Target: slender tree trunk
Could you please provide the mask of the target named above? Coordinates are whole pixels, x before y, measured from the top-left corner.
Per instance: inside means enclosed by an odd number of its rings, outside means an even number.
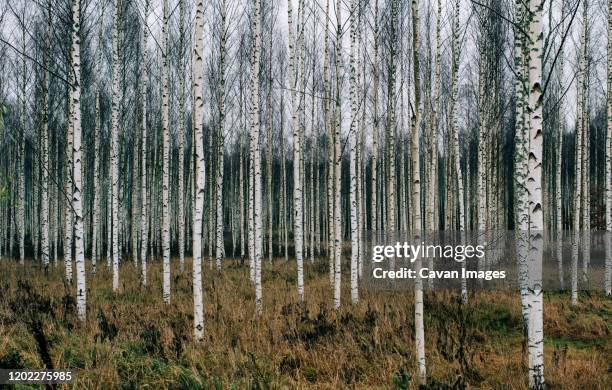
[[[195,44],[193,54],[194,63],[192,73],[194,104],[194,155],[195,175],[194,182],[195,186],[193,218],[193,241],[192,246],[193,268],[194,327],[194,335],[197,341],[203,341],[204,319],[203,295],[201,269],[202,265],[202,223],[205,189],[205,166],[203,124],[204,109],[203,104],[203,79],[204,21],[204,0],[198,0],[196,4],[195,19]]]
[[[75,260],[77,275],[77,315],[81,321],[86,321],[86,285],[84,247],[84,237],[82,203],[81,136],[81,114],[80,101],[81,95],[80,78],[81,74],[80,61],[80,0],[72,0],[72,42],[71,53],[72,71],[74,75],[73,82],[71,89],[71,100],[73,119],[73,171],[74,183],[72,195],[72,206],[74,211],[75,221]]]
[[[296,64],[296,53],[297,55],[296,40],[294,34],[292,13],[293,11],[292,0],[288,0],[288,9],[289,61],[289,73],[291,82],[290,89],[292,112],[293,146],[293,185],[294,235],[295,251],[297,266],[297,287],[300,300],[304,301],[304,281],[303,258],[303,222],[301,169],[300,165],[302,149],[302,137],[298,120],[299,104],[297,100],[296,94],[298,86],[298,70]]]
[[[162,125],[163,139],[162,151],[163,155],[162,160],[162,239],[163,261],[163,302],[169,305],[171,292],[170,279],[171,268],[170,259],[170,216],[169,193],[169,173],[170,151],[169,112],[169,91],[168,87],[169,77],[169,73],[168,54],[170,49],[168,35],[169,35],[168,16],[168,0],[163,0],[163,7],[162,44],[162,75],[161,79],[162,87]]]
[[[148,185],[147,180],[147,111],[148,107],[147,103],[148,93],[148,57],[148,21],[150,0],[145,0],[145,7],[143,27],[142,48],[142,52],[143,58],[141,64],[141,75],[142,79],[141,102],[142,107],[141,130],[141,198],[141,254],[141,282],[143,286],[147,286],[147,258],[148,236],[148,219],[147,212],[149,205],[147,194],[147,189]]]
[[[350,220],[351,242],[351,265],[350,269],[351,283],[351,302],[355,305],[359,302],[358,285],[358,269],[359,247],[359,234],[357,208],[358,208],[357,179],[357,118],[358,114],[357,109],[357,79],[355,62],[356,38],[357,23],[356,14],[357,9],[356,4],[356,0],[351,0],[350,9],[351,9],[350,36],[350,55],[349,62],[350,66],[349,83],[349,90],[351,114],[349,136],[350,162]]]
[[[19,165],[18,186],[18,194],[17,227],[19,235],[19,257],[21,266],[25,264],[25,232],[26,228],[25,211],[25,205],[26,201],[25,197],[26,163],[25,149],[26,139],[26,123],[27,101],[26,88],[27,90],[26,58],[24,54],[22,57],[21,92],[21,111],[20,115],[21,129],[19,137],[18,156]],[[24,24],[22,27],[22,52],[26,53],[26,32]],[[71,128],[69,124],[68,139],[68,145],[66,151],[68,156],[71,152]],[[71,283],[72,277],[72,264],[70,261],[70,275],[66,267],[66,274],[67,278]],[[72,161],[70,157],[68,158],[66,167],[66,171],[70,172]],[[71,194],[72,190],[72,185],[69,189],[66,195]],[[66,213],[71,209],[67,202]],[[71,180],[70,174],[66,176]]]
[[[529,311],[528,294],[528,272],[527,255],[528,251],[527,232],[529,225],[528,202],[528,194],[526,190],[528,148],[529,142],[528,138],[527,105],[527,75],[525,51],[526,38],[523,31],[527,14],[522,1],[517,1],[515,5],[516,18],[519,28],[514,31],[515,69],[517,76],[515,84],[516,96],[515,154],[514,159],[515,171],[514,178],[515,182],[514,189],[517,236],[516,247],[519,283],[524,332],[527,328]]]
[[[555,255],[558,262],[558,267],[560,287],[563,291],[564,287],[563,263],[562,258],[562,241],[563,237],[562,214],[562,170],[563,148],[563,137],[565,130],[564,87],[564,71],[565,69],[564,48],[563,43],[559,49],[559,66],[558,70],[559,76],[559,87],[560,95],[558,104],[559,126],[558,133],[557,156],[557,163],[555,167],[556,187],[555,201],[556,209],[556,218],[555,222],[556,238]],[[565,8],[565,2],[561,0],[561,31],[565,31],[565,19],[566,15]]]
[[[527,187],[529,207],[530,240],[529,257],[529,296],[530,309],[529,314],[529,353],[531,357],[529,369],[529,388],[544,388],[544,359],[543,314],[542,267],[544,222],[543,213],[542,190],[542,157],[543,151],[542,112],[542,71],[543,33],[542,16],[544,3],[540,0],[529,0],[529,38],[530,42],[528,64],[529,97],[528,101],[529,123],[529,147]]]
[[[42,145],[41,151],[42,167],[42,174],[41,225],[42,262],[46,273],[49,263],[49,255],[50,251],[49,244],[49,188],[48,184],[49,168],[49,152],[48,148],[49,136],[48,132],[49,116],[49,67],[51,51],[52,18],[51,9],[52,5],[50,0],[47,0],[47,30],[45,38],[44,59],[44,70],[42,92],[42,109],[43,115],[41,131]]]
[[[379,122],[378,113],[378,100],[379,78],[379,15],[379,0],[375,0],[374,19],[374,53],[372,69],[373,75],[373,123],[372,146],[371,181],[371,223],[372,231],[376,233],[379,229],[378,222],[378,205],[377,201],[378,187],[377,179],[378,173],[378,126]]]
[[[328,231],[327,238],[327,253],[329,264],[329,274],[330,284],[333,288],[334,280],[334,247],[333,243],[335,239],[334,232],[334,199],[333,201],[334,187],[334,135],[330,113],[331,110],[330,105],[331,94],[330,85],[329,54],[330,50],[329,45],[330,32],[329,34],[329,10],[330,0],[326,0],[325,19],[324,54],[323,63],[323,77],[324,99],[323,103],[325,128],[327,129],[327,175],[326,179],[327,220]]]
[[[342,207],[341,198],[341,167],[342,163],[341,140],[341,126],[342,122],[341,103],[341,77],[344,67],[342,59],[342,41],[343,31],[342,27],[341,4],[341,0],[336,0],[336,59],[335,63],[336,79],[336,96],[334,140],[334,243],[334,307],[339,310],[341,303],[341,279],[342,247],[342,237],[341,214]]]
[[[185,222],[184,189],[184,150],[185,128],[185,66],[184,62],[185,44],[185,1],[180,1],[179,4],[179,55],[179,70],[178,74],[179,80],[179,108],[178,147],[178,233],[179,261],[180,271],[184,272],[185,242]]]
[[[457,108],[458,98],[459,51],[460,47],[459,21],[460,13],[460,1],[456,0],[453,22],[453,29],[452,36],[453,40],[452,53],[451,110],[451,129],[453,140],[453,154],[454,166],[457,183],[457,198],[459,206],[459,226],[461,243],[464,239],[465,223],[464,189],[463,182],[463,178],[460,160],[459,133]],[[461,284],[461,295],[463,304],[468,304],[467,280],[462,275]],[[466,265],[464,260],[461,265],[463,275]]]
[[[251,74],[251,111],[250,115],[252,140],[254,141],[253,150],[253,188],[254,192],[253,197],[254,243],[254,270],[256,309],[256,313],[260,314],[262,309],[261,263],[263,250],[262,219],[262,190],[260,136],[259,105],[260,96],[259,79],[261,47],[261,17],[260,12],[261,4],[261,0],[253,0],[253,58]]]
[[[112,223],[109,227],[112,233],[112,257],[113,279],[113,291],[119,290],[119,263],[120,259],[119,236],[119,158],[119,106],[120,102],[119,79],[119,40],[118,36],[119,32],[121,14],[122,0],[117,0],[115,6],[114,24],[112,34],[113,69],[111,115],[111,182],[112,201],[110,206],[112,211]]]
[[[390,44],[389,55],[387,93],[388,98],[387,107],[386,137],[387,161],[389,165],[388,171],[387,192],[386,200],[388,205],[387,210],[388,212],[386,221],[385,232],[392,234],[396,234],[397,224],[397,213],[396,208],[397,204],[396,195],[396,156],[397,152],[396,137],[396,78],[396,64],[398,51],[398,0],[391,0]],[[389,258],[389,270],[395,270],[395,257]]]
[[[413,56],[414,86],[415,106],[412,121],[412,140],[411,144],[412,160],[412,181],[413,185],[412,192],[412,201],[414,228],[416,235],[417,242],[419,241],[418,232],[422,229],[421,212],[420,161],[419,131],[420,123],[420,89],[419,82],[420,78],[419,63],[419,27],[418,0],[412,0],[412,22]],[[420,381],[422,384],[426,384],[425,344],[423,318],[423,295],[422,280],[418,277],[415,282],[415,337],[417,361]],[[421,269],[421,257],[416,259],[416,269]]]
[[[217,143],[217,164],[216,187],[216,241],[215,245],[216,251],[215,255],[216,259],[216,270],[221,271],[221,260],[225,254],[224,241],[223,197],[224,156],[225,118],[225,68],[226,46],[226,16],[227,8],[226,1],[223,0],[221,6],[221,26],[219,72],[219,119]]]
[[[101,81],[99,77],[96,80],[95,126],[94,133],[94,169],[93,198],[92,235],[92,254],[91,258],[92,264],[92,273],[96,274],[97,265],[101,249],[102,238],[97,237],[101,234],[99,227],[101,192],[97,191],[100,185],[100,171],[102,168],[101,164],[100,151],[101,124],[102,120],[101,115],[101,92],[100,87]],[[102,58],[102,28],[100,27],[98,31],[97,65],[96,70],[100,73]]]
[[[73,277],[72,253],[73,223],[73,206],[70,198],[73,192],[73,125],[74,115],[73,111],[75,106],[72,103],[72,87],[69,85],[68,96],[68,120],[65,155],[66,160],[65,163],[64,195],[65,199],[64,224],[64,234],[63,249],[65,265],[65,273],[68,283],[71,284]],[[74,76],[74,72],[70,72],[70,80],[71,85],[75,83]],[[72,54],[69,61],[72,68]],[[20,228],[20,233],[24,230]]]

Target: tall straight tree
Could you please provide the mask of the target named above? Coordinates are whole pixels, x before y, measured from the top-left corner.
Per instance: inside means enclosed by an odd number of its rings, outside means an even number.
[[[65,265],[65,273],[66,279],[71,285],[73,277],[72,259],[73,233],[73,208],[70,196],[73,192],[73,125],[74,115],[73,110],[75,106],[72,103],[72,90],[71,86],[75,83],[73,70],[69,74],[68,107],[68,119],[66,137],[65,164],[64,193],[66,200],[64,214],[64,231],[63,250]],[[72,63],[73,59],[71,54],[70,59],[70,68],[72,68]],[[20,234],[25,226],[21,223]],[[18,217],[21,218],[22,211],[20,210]],[[21,247],[20,249],[20,257],[21,255]]]
[[[193,218],[192,252],[193,262],[193,288],[194,310],[194,333],[197,341],[203,341],[204,314],[201,270],[202,264],[202,223],[205,189],[205,167],[203,125],[204,108],[203,103],[203,60],[204,40],[203,36],[204,30],[204,0],[196,0],[195,25],[195,43],[193,53],[192,75],[194,104],[194,134],[195,178],[194,182],[195,186]]]
[[[225,137],[225,117],[226,113],[225,104],[225,68],[227,29],[226,23],[227,13],[227,0],[220,0],[220,37],[219,58],[218,79],[219,99],[218,103],[219,107],[219,120],[217,138],[217,163],[216,186],[216,250],[216,268],[219,272],[221,268],[221,261],[224,254],[224,230],[223,207],[223,188]]]
[[[261,0],[252,0],[253,12],[253,46],[252,51],[251,88],[250,121],[253,146],[252,167],[253,165],[253,214],[254,236],[254,276],[255,288],[256,312],[260,314],[262,309],[261,263],[263,250],[262,203],[261,154],[260,139],[259,103],[260,99],[259,77],[260,67],[261,45]]]
[[[71,110],[73,117],[73,171],[74,183],[72,195],[72,207],[74,211],[75,221],[75,229],[74,233],[75,241],[75,260],[77,276],[77,313],[80,320],[85,322],[86,318],[86,285],[84,247],[84,240],[82,196],[81,143],[81,90],[80,37],[81,31],[80,0],[72,0],[72,37],[71,58],[73,77],[71,88],[71,99],[70,104],[73,106]]]
[[[414,109],[412,117],[411,151],[412,155],[412,190],[413,228],[416,233],[415,240],[419,241],[419,232],[422,228],[421,205],[420,160],[419,130],[420,124],[420,70],[419,47],[419,15],[418,0],[412,0],[412,29],[413,51],[414,93]],[[423,314],[423,287],[421,278],[416,278],[415,283],[415,341],[419,379],[422,384],[426,384],[425,342],[424,335]],[[420,270],[422,258],[417,257],[416,264],[416,268]]]
[[[330,113],[331,109],[330,104],[331,93],[330,88],[329,56],[330,50],[329,12],[330,0],[326,0],[325,19],[324,53],[323,62],[323,86],[324,100],[323,104],[324,116],[324,125],[327,130],[327,171],[326,184],[327,189],[326,193],[328,234],[327,235],[327,253],[329,264],[329,274],[330,284],[333,288],[334,280],[334,230],[334,189],[334,149],[333,145],[334,133],[332,126]]]
[[[457,198],[459,206],[459,228],[462,242],[463,241],[465,228],[465,216],[464,193],[463,177],[460,160],[459,135],[457,106],[458,94],[459,57],[460,41],[459,27],[460,7],[460,0],[455,0],[455,8],[453,20],[452,40],[452,57],[451,80],[451,129],[453,140],[453,148],[454,166],[457,183]],[[463,305],[468,303],[467,282],[464,276],[462,277],[461,284],[461,294]],[[462,269],[465,269],[465,260],[462,264]]]
[[[335,52],[336,56],[335,67],[336,78],[335,111],[334,138],[334,226],[334,307],[339,310],[341,303],[341,290],[342,236],[341,214],[342,210],[341,193],[341,168],[342,164],[341,135],[342,116],[341,109],[342,104],[341,99],[341,74],[343,73],[342,48],[343,27],[341,12],[341,0],[336,0],[336,42]]]
[[[529,388],[544,388],[544,349],[543,326],[542,258],[543,254],[543,236],[544,224],[542,194],[542,170],[543,138],[542,123],[543,119],[542,100],[542,65],[543,43],[543,28],[542,19],[544,2],[540,0],[530,0],[528,12],[529,40],[528,72],[529,92],[528,100],[529,126],[529,140],[528,173],[526,187],[528,193],[530,242],[529,253],[529,302],[530,306],[529,315],[528,343],[529,355]]]
[[[18,203],[17,218],[17,224],[19,243],[19,254],[20,264],[24,265],[25,259],[25,232],[26,228],[25,211],[26,196],[25,192],[26,170],[26,151],[25,147],[26,143],[27,103],[27,82],[26,47],[26,26],[22,22],[21,31],[22,46],[21,71],[20,89],[21,107],[20,118],[21,130],[18,138],[19,142],[18,149],[18,160],[20,173],[17,178],[18,182],[18,190],[17,199]],[[69,173],[71,168],[71,159],[70,155],[72,138],[71,127],[69,123],[68,128],[68,145],[66,150],[67,158],[66,172]],[[72,279],[72,264],[70,258],[70,263],[66,263],[66,277],[70,283]],[[70,194],[72,191],[71,177],[67,174],[66,194]],[[71,211],[69,201],[66,204],[66,214]],[[64,242],[70,242],[69,239]],[[66,231],[69,231],[67,226]]]
[[[304,301],[304,280],[303,257],[303,224],[302,177],[300,169],[300,162],[302,158],[301,142],[302,136],[298,118],[299,104],[297,100],[298,76],[298,70],[296,65],[297,59],[296,57],[297,51],[293,25],[293,0],[288,0],[287,4],[288,16],[289,63],[289,76],[291,81],[290,90],[292,113],[293,147],[293,189],[294,231],[295,251],[297,267],[297,287],[300,300]]]
[[[171,292],[170,281],[171,264],[170,263],[170,219],[169,186],[170,140],[169,119],[169,90],[168,86],[169,78],[169,70],[168,57],[169,51],[168,0],[163,0],[162,50],[162,75],[161,79],[162,87],[162,131],[163,135],[162,148],[162,238],[163,264],[163,302],[169,305]]]
[[[373,38],[374,52],[372,68],[373,78],[373,114],[372,123],[373,121],[372,148],[371,177],[371,227],[374,232],[379,231],[378,218],[378,204],[377,200],[378,188],[377,175],[378,177],[378,128],[379,124],[378,111],[378,102],[379,76],[380,72],[379,67],[379,0],[375,0],[374,11],[374,27]]]
[[[147,121],[148,75],[148,21],[150,0],[145,0],[145,4],[143,22],[142,50],[141,73],[142,80],[141,87],[141,106],[142,111],[141,126],[141,220],[140,224],[141,232],[141,251],[140,255],[141,259],[141,284],[147,286],[147,258],[148,236],[148,223],[147,210],[149,206],[147,199],[147,139]]]
[[[358,284],[359,235],[358,218],[357,214],[358,204],[357,181],[357,129],[358,113],[357,90],[356,59],[355,59],[357,27],[357,7],[356,0],[351,0],[350,7],[350,13],[351,17],[350,28],[349,80],[350,110],[351,114],[349,134],[350,163],[350,190],[349,188],[351,247],[351,261],[350,265],[351,289],[351,302],[356,305],[359,301]]]
[[[562,232],[563,228],[562,221],[562,171],[563,149],[563,137],[565,130],[565,97],[563,92],[564,88],[564,75],[565,69],[564,46],[562,41],[558,52],[559,61],[558,75],[559,81],[559,90],[562,94],[559,98],[558,106],[559,126],[557,138],[557,160],[555,170],[555,178],[556,186],[555,203],[556,209],[555,230],[557,243],[556,248],[556,256],[558,264],[560,287],[563,291],[564,287],[564,282],[562,256]],[[565,8],[565,1],[561,0],[561,31],[565,31],[565,19],[566,15]]]
[[[528,201],[528,194],[526,188],[526,183],[528,172],[527,160],[529,151],[527,107],[528,85],[527,80],[526,37],[524,31],[527,12],[523,3],[517,0],[515,6],[515,19],[517,23],[514,34],[515,68],[516,77],[515,84],[516,101],[515,116],[515,121],[514,190],[517,237],[516,248],[519,284],[524,330],[527,330],[529,310],[527,285],[528,279],[528,271],[527,256],[528,250],[527,233],[529,226]]]
[[[185,128],[185,65],[184,61],[185,45],[185,1],[179,1],[179,45],[178,49],[179,53],[178,63],[179,93],[179,103],[178,150],[178,227],[179,262],[180,272],[184,271],[185,243],[185,218],[184,214],[185,210],[184,203],[184,150]]]
[[[119,84],[120,80],[119,41],[119,33],[122,3],[122,0],[115,0],[115,11],[112,34],[112,59],[113,63],[111,115],[111,154],[110,158],[111,182],[111,192],[112,200],[110,204],[112,216],[111,223],[107,228],[112,232],[112,255],[113,291],[119,290],[119,263],[120,259],[119,238],[119,159],[119,111],[120,97]]]
[[[391,0],[390,5],[391,9],[390,36],[388,68],[387,98],[387,112],[386,131],[388,171],[387,196],[388,212],[385,231],[393,234],[397,227],[397,216],[396,207],[397,203],[396,188],[396,94],[396,64],[398,52],[398,36],[397,32],[398,22],[398,4],[397,0]],[[390,268],[394,268],[395,258],[390,258]]]
[[[43,172],[42,177],[41,212],[41,227],[42,263],[46,271],[49,264],[49,255],[50,251],[49,244],[49,187],[48,183],[49,169],[49,152],[48,148],[49,136],[48,132],[49,128],[49,69],[51,50],[52,18],[52,5],[51,0],[47,0],[47,29],[45,38],[43,66],[42,107],[42,113],[41,140],[42,146],[41,150],[42,168]]]
[[[102,59],[102,25],[98,30],[97,65],[96,64],[97,72],[95,96],[96,101],[95,106],[94,152],[94,181],[93,185],[95,189],[99,188],[101,164],[102,160],[99,156],[102,119],[101,116],[101,79],[100,75]],[[104,240],[97,238],[100,234],[99,226],[101,194],[97,191],[93,191],[93,198],[92,235],[92,254],[91,258],[92,266],[92,273],[95,274],[98,260],[100,254],[101,244]],[[103,19],[103,13],[101,19]]]

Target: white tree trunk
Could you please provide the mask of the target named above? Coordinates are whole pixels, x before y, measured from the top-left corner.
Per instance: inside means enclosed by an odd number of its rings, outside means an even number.
[[[185,128],[185,66],[184,62],[185,42],[185,1],[179,1],[179,27],[180,33],[179,40],[179,70],[178,74],[179,82],[179,108],[178,147],[178,225],[179,264],[180,272],[184,272],[185,243],[184,186],[184,150]]]
[[[101,124],[100,89],[100,80],[97,78],[96,85],[95,121],[94,138],[94,181],[93,186],[94,190],[92,195],[94,204],[93,208],[92,225],[92,254],[91,258],[92,266],[92,274],[96,273],[97,264],[99,256],[99,248],[101,240],[98,239],[99,231],[98,227],[100,202],[101,194],[98,190],[99,186],[99,175],[101,167],[101,160],[99,157],[100,131]],[[100,27],[99,32],[98,54],[97,57],[98,65],[101,64],[101,54],[102,50],[101,43],[101,33],[102,29]],[[97,68],[99,73],[99,68]]]
[[[349,80],[349,90],[351,115],[350,122],[349,138],[350,160],[350,220],[351,242],[351,265],[350,269],[351,285],[351,301],[353,305],[357,304],[359,300],[358,287],[358,269],[359,247],[359,233],[357,209],[358,208],[357,177],[357,123],[358,119],[357,104],[357,79],[355,61],[355,53],[357,22],[356,17],[356,0],[351,0],[350,8],[351,10],[350,35]]]
[[[529,38],[530,42],[528,64],[529,97],[528,101],[529,123],[529,147],[527,187],[529,207],[530,240],[529,257],[529,300],[530,308],[529,315],[528,346],[530,358],[529,375],[529,388],[544,388],[544,355],[543,322],[542,266],[544,225],[542,195],[542,157],[543,153],[542,110],[542,64],[543,42],[543,27],[542,23],[543,3],[539,0],[529,0]]]
[[[515,7],[516,16],[520,29],[516,28],[514,40],[515,60],[517,78],[515,83],[516,95],[516,129],[515,142],[516,148],[514,161],[515,167],[515,201],[517,238],[516,246],[519,286],[524,330],[527,329],[529,311],[528,294],[528,271],[527,256],[528,250],[527,233],[529,226],[528,194],[526,190],[526,183],[528,171],[527,163],[529,142],[528,137],[528,124],[526,116],[527,102],[527,76],[525,52],[526,37],[522,31],[525,24],[526,12],[523,2],[517,1]]]
[[[163,0],[162,46],[162,124],[163,142],[162,149],[163,153],[162,162],[162,238],[163,266],[163,302],[169,305],[171,292],[170,279],[171,266],[170,261],[170,215],[169,192],[169,173],[170,151],[169,110],[169,91],[168,87],[169,73],[168,54],[170,49],[168,35],[169,35],[168,16],[168,0]]]
[[[119,59],[119,29],[121,13],[122,0],[117,0],[115,6],[115,12],[113,29],[112,34],[113,70],[112,90],[111,135],[111,189],[112,199],[111,203],[112,221],[112,226],[109,226],[112,232],[112,262],[113,284],[113,291],[119,290],[119,263],[120,259],[119,236],[119,174],[118,170],[119,148],[118,138],[120,93],[119,88],[119,81],[120,75],[119,68],[120,64]],[[111,245],[111,243],[106,244]]]
[[[256,311],[259,315],[262,310],[261,263],[263,250],[262,213],[262,193],[260,136],[259,107],[260,95],[259,80],[261,45],[261,17],[260,12],[261,4],[261,0],[253,0],[253,58],[251,74],[251,114],[250,112],[251,132],[254,141],[253,150],[253,201],[254,239],[254,270]]]
[[[377,201],[378,189],[377,174],[378,166],[378,126],[379,122],[378,113],[378,100],[379,78],[380,71],[379,62],[379,12],[379,0],[375,0],[374,19],[374,34],[373,38],[374,42],[374,54],[372,67],[373,77],[373,123],[372,146],[371,196],[371,214],[372,216],[371,227],[374,234],[379,230],[378,219],[378,205]]]
[[[193,215],[193,241],[192,245],[193,269],[194,328],[195,337],[197,341],[203,341],[204,317],[202,280],[201,276],[202,260],[202,223],[205,189],[205,166],[203,124],[204,109],[203,104],[203,86],[204,78],[203,74],[204,26],[204,0],[197,0],[195,18],[195,44],[193,54],[193,66],[192,73],[194,104],[194,120],[195,126],[194,130],[195,168],[195,197]]]
[[[42,93],[42,112],[43,116],[41,129],[42,135],[41,160],[42,158],[42,183],[41,206],[41,233],[42,261],[45,271],[48,269],[50,248],[49,247],[49,190],[48,186],[49,166],[49,154],[48,145],[49,137],[48,132],[49,110],[49,70],[48,70],[51,45],[52,24],[51,3],[49,0],[47,6],[47,30],[45,38],[44,71]]]
[[[74,183],[72,197],[72,206],[74,210],[75,222],[75,260],[77,276],[77,313],[80,320],[85,322],[86,318],[86,285],[84,247],[84,237],[82,203],[81,196],[82,198],[81,141],[81,116],[80,99],[81,95],[80,78],[81,73],[80,66],[80,0],[72,0],[72,42],[71,53],[72,71],[74,75],[73,82],[71,89],[71,100],[73,119],[73,171]]]
[[[291,81],[290,90],[292,113],[293,147],[293,185],[294,235],[295,251],[297,266],[297,282],[298,294],[302,302],[304,299],[304,281],[303,258],[303,204],[302,197],[303,193],[300,167],[302,148],[301,142],[302,140],[298,118],[299,104],[296,97],[298,85],[298,72],[296,64],[296,42],[294,34],[292,13],[293,11],[292,0],[288,0],[287,4],[288,14],[289,63],[289,76]]]
[[[335,98],[336,104],[336,117],[334,133],[334,307],[339,310],[341,303],[341,274],[342,252],[342,237],[341,214],[342,207],[341,200],[341,168],[342,162],[341,139],[341,127],[342,121],[341,104],[341,85],[340,78],[343,73],[342,48],[342,40],[343,32],[342,27],[341,4],[341,0],[336,0],[336,60],[335,64],[336,76],[336,94]]]
[[[226,46],[226,16],[227,8],[226,1],[223,0],[221,6],[221,26],[219,72],[219,84],[217,88],[219,89],[219,122],[217,142],[217,164],[216,187],[216,265],[217,272],[221,270],[221,261],[224,255],[224,231],[223,208],[223,186],[224,164],[224,150],[225,146],[224,141],[225,133],[225,68]]]
[[[330,286],[333,287],[334,281],[334,202],[333,198],[334,190],[334,147],[333,145],[334,133],[330,116],[330,100],[331,96],[330,87],[329,56],[329,40],[330,36],[329,29],[329,8],[330,0],[326,0],[325,19],[324,54],[323,61],[323,76],[324,102],[323,102],[325,126],[327,131],[327,173],[326,182],[327,224],[328,228],[327,241],[327,252],[329,268],[329,274]]]
[[[561,92],[558,105],[559,124],[557,150],[557,160],[555,168],[556,193],[555,195],[556,217],[555,225],[556,237],[555,255],[558,263],[558,273],[560,284],[560,289],[564,290],[564,279],[562,255],[562,240],[563,236],[562,213],[562,163],[563,137],[565,130],[564,86],[564,66],[565,62],[564,57],[564,49],[563,45],[559,49],[559,67],[558,71],[559,75],[559,89]],[[561,31],[565,31],[565,5],[563,0],[561,3]]]
[[[421,194],[420,177],[420,147],[419,143],[420,109],[420,86],[419,81],[420,77],[419,68],[419,27],[418,0],[412,0],[412,23],[413,45],[414,88],[415,104],[414,114],[412,120],[411,150],[412,156],[412,177],[413,189],[412,187],[413,228],[417,233],[416,242],[419,242],[418,232],[422,229],[422,225],[420,205]],[[423,318],[423,291],[421,278],[416,278],[415,283],[415,338],[417,361],[420,382],[426,385],[427,377],[426,372],[424,331]],[[421,258],[419,257],[416,262],[416,268],[418,271],[421,267]]]
[[[149,206],[147,194],[147,99],[148,95],[147,91],[148,85],[148,22],[150,0],[145,0],[145,5],[143,26],[142,53],[143,58],[141,64],[142,85],[141,96],[142,113],[141,124],[142,128],[141,161],[141,246],[141,282],[143,286],[147,286],[147,258],[148,236],[148,223],[147,210]]]
[[[458,97],[459,52],[460,46],[459,22],[460,12],[460,1],[456,0],[453,22],[452,68],[451,103],[451,131],[453,139],[453,152],[455,173],[457,182],[457,198],[459,205],[459,228],[461,236],[461,241],[463,243],[465,227],[465,217],[464,194],[463,178],[460,160],[459,135],[457,107]],[[463,305],[468,303],[467,281],[463,275],[461,282],[461,294]],[[464,260],[461,265],[463,270],[465,270],[466,264]]]
[[[73,208],[71,198],[73,191],[73,134],[74,106],[72,103],[72,88],[69,86],[69,98],[68,119],[66,152],[66,159],[64,187],[64,196],[66,200],[65,207],[63,251],[64,251],[65,271],[66,279],[70,285],[73,279],[72,256],[73,220]],[[74,72],[70,72],[70,80],[71,84],[75,83],[74,76]]]

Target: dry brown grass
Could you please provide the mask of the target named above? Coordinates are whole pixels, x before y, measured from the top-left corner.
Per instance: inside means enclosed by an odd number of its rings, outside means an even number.
[[[306,264],[306,305],[297,304],[294,264],[278,260],[271,266],[263,262],[264,311],[261,316],[254,316],[254,291],[248,279],[248,266],[227,260],[222,274],[218,275],[206,264],[204,268],[206,341],[198,345],[192,338],[192,316],[191,273],[178,273],[178,261],[173,260],[172,303],[166,306],[162,302],[161,264],[152,261],[149,266],[149,287],[139,287],[138,270],[128,261],[121,267],[121,292],[114,294],[111,288],[111,274],[102,263],[96,275],[88,274],[88,319],[85,325],[79,324],[74,314],[73,289],[63,283],[63,265],[53,269],[46,278],[37,268],[19,266],[11,261],[0,261],[0,365],[10,364],[39,369],[44,365],[30,326],[23,325],[40,319],[54,367],[78,368],[76,389],[136,388],[347,388],[415,388],[415,363],[413,333],[413,296],[407,292],[361,292],[361,303],[350,308],[348,290],[343,291],[343,309],[336,313],[331,306],[332,298],[325,261],[318,265]],[[473,295],[467,308],[462,308],[454,294],[443,291],[425,295],[426,350],[430,388],[462,387],[519,389],[526,387],[526,364],[518,293],[484,292]],[[582,294],[579,308],[570,307],[568,294],[548,293],[545,299],[545,375],[549,388],[608,389],[612,387],[610,325],[612,301],[594,292],[589,296]],[[18,287],[17,280],[26,280],[39,297]],[[47,305],[49,314],[40,314]]]

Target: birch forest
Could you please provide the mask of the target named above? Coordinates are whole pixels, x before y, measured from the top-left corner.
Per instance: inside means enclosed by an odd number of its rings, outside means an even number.
[[[0,0],[0,369],[74,369],[74,381],[59,388],[100,389],[113,388],[324,388],[512,388],[611,388],[612,248],[612,0],[492,0]],[[462,277],[450,288],[441,277],[424,277],[420,270],[442,269],[450,260],[415,255],[412,265],[418,275],[407,289],[391,282],[387,288],[375,288],[375,244],[427,243],[428,232],[456,232],[463,244],[491,246],[493,232],[503,232],[513,241],[501,250],[486,249],[484,257],[458,264]],[[492,272],[507,266],[504,280],[487,289],[488,280],[467,280],[465,272]],[[386,254],[390,273],[406,265],[401,256]]]

